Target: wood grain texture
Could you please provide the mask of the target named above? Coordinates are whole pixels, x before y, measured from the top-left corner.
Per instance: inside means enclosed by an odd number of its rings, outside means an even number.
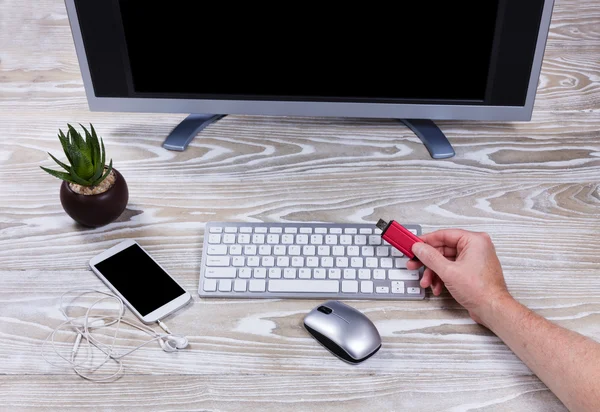
[[[302,328],[302,317],[319,302],[314,300],[202,300],[196,294],[205,223],[210,220],[372,222],[381,217],[422,224],[425,232],[452,226],[490,233],[496,245],[510,290],[520,302],[559,324],[600,341],[600,56],[600,4],[592,0],[557,0],[532,122],[438,122],[457,150],[456,158],[433,161],[415,135],[395,120],[229,116],[205,129],[184,153],[162,150],[162,140],[184,115],[135,113],[91,113],[88,109],[63,2],[59,0],[23,2],[0,0],[0,397],[2,410],[223,410],[532,411],[563,411],[564,406],[495,335],[475,324],[447,293],[418,302],[351,302],[375,321],[385,343],[377,356],[358,366],[345,365],[325,352]],[[189,336],[191,347],[177,354],[166,354],[157,346],[148,346],[125,359],[125,376],[115,383],[99,385],[79,379],[71,371],[52,367],[41,358],[42,342],[63,319],[58,309],[59,295],[71,288],[104,288],[87,267],[88,259],[125,238],[135,238],[195,296],[192,303],[166,321],[172,330]],[[38,168],[53,164],[46,152],[60,153],[56,132],[68,123],[93,123],[103,137],[109,153],[129,184],[130,204],[116,223],[92,230],[77,226],[62,210],[58,197],[59,182]],[[123,349],[143,342],[145,335],[128,330],[117,342]],[[59,346],[68,351],[70,342]]]

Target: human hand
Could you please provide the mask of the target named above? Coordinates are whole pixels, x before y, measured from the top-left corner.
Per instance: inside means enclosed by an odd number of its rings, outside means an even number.
[[[420,283],[423,288],[431,287],[434,295],[440,295],[444,284],[455,299],[468,310],[472,319],[479,323],[484,324],[482,318],[496,300],[510,296],[505,283],[502,269],[490,237],[485,233],[471,232],[458,229],[448,229],[425,234],[420,237],[425,243],[418,242],[413,245],[412,250],[419,261],[413,260],[407,262],[407,269],[414,270],[426,265],[423,277]]]

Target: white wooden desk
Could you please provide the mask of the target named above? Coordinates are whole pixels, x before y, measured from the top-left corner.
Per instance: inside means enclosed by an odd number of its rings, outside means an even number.
[[[301,326],[303,316],[319,302],[314,300],[201,300],[196,293],[206,220],[375,222],[379,217],[423,224],[425,233],[450,226],[490,233],[497,247],[510,291],[519,301],[561,325],[600,341],[600,4],[593,0],[557,0],[533,120],[527,123],[438,122],[458,152],[453,159],[433,161],[413,133],[396,121],[382,120],[229,116],[208,128],[182,153],[169,152],[159,146],[166,135],[185,115],[92,113],[88,110],[63,1],[57,0],[24,1],[0,0],[0,410],[133,410],[332,411],[336,410],[455,411],[563,411],[562,404],[499,339],[473,322],[447,293],[418,302],[351,302],[374,320],[384,339],[379,354],[357,367],[340,362],[318,345]],[[127,237],[138,239],[194,296],[193,303],[166,321],[172,330],[190,337],[191,348],[170,355],[153,344],[125,359],[125,375],[116,383],[96,384],[46,364],[40,354],[41,343],[61,321],[57,297],[72,287],[104,288],[87,267],[89,258]],[[130,204],[118,222],[93,230],[79,228],[62,210],[58,196],[59,182],[38,168],[53,165],[46,152],[61,154],[56,132],[68,123],[93,123],[105,141],[109,155],[130,184]]]

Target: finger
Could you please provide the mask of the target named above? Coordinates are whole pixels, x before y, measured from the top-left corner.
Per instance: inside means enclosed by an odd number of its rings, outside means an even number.
[[[444,256],[448,258],[455,257],[456,257],[457,253],[457,249],[452,247],[446,246],[439,246],[435,248]]]
[[[441,279],[440,279],[438,275],[434,276],[432,283],[432,289],[433,293],[435,296],[439,296],[442,292],[443,287],[443,283]]]
[[[435,274],[434,273],[431,269],[428,268],[427,267],[423,273],[423,276],[420,282],[420,286],[423,288],[427,288],[432,284],[433,278]]]
[[[406,262],[406,266],[408,270],[416,270],[422,267],[423,265],[423,263],[417,260],[416,260],[411,259]]]
[[[425,243],[429,244],[434,247],[447,246],[455,249],[458,243],[461,238],[469,234],[470,233],[466,231],[461,229],[444,229],[419,236]]]
[[[447,259],[433,247],[423,242],[418,242],[412,245],[412,251],[426,267],[431,269],[439,276],[443,279],[449,267],[455,264]]]

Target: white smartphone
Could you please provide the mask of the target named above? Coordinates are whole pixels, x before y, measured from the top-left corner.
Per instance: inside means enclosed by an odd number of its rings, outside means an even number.
[[[92,270],[127,306],[139,319],[148,324],[155,322],[165,317],[189,302],[191,298],[191,294],[183,289],[136,241],[128,239],[101,253],[90,260],[89,264]]]

